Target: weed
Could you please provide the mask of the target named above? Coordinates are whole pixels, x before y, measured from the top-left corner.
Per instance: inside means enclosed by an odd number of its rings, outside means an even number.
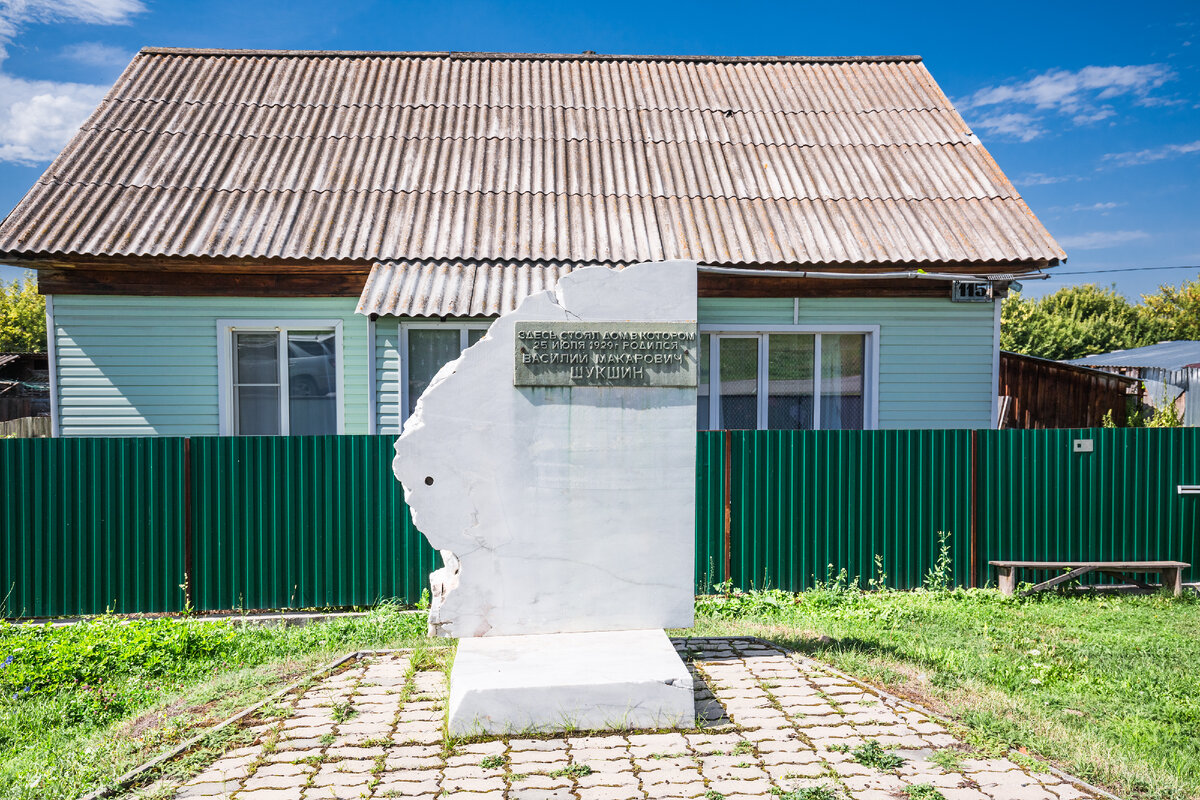
[[[836,790],[825,784],[821,784],[815,786],[805,787],[786,792],[779,790],[778,795],[781,800],[837,800],[838,796]],[[776,793],[774,788],[771,793]]]
[[[963,753],[958,750],[949,748],[945,748],[933,752],[927,759],[947,771],[961,771]]]
[[[905,787],[904,791],[910,800],[946,800],[944,795],[936,788],[930,784],[919,784]]]
[[[331,715],[334,721],[339,724],[345,722],[358,713],[349,700],[332,704]]]
[[[951,532],[945,531],[938,531],[938,552],[936,560],[925,576],[923,585],[926,590],[941,592],[947,591],[953,584],[953,562],[951,550]]]
[[[499,769],[503,767],[505,763],[505,758],[500,755],[489,755],[482,759],[479,766],[484,769]]]
[[[570,777],[575,778],[587,776],[593,773],[593,768],[586,764],[573,764],[566,767],[551,771],[547,774],[551,777]]]
[[[319,743],[323,746],[327,747],[331,745],[335,742],[336,738],[332,733],[327,733],[319,737]]]
[[[705,792],[704,798],[707,800],[725,800],[725,795],[715,790],[709,790]]]
[[[884,771],[891,771],[896,769],[905,762],[904,758],[883,748],[876,739],[868,739],[864,743],[853,749],[852,753],[855,760],[864,765]]]
[[[842,743],[830,744],[827,749],[832,752],[845,753],[850,752],[850,745]]]
[[[730,752],[730,755],[742,755],[753,754],[755,751],[755,746],[750,740],[741,740],[735,744],[735,745]]]

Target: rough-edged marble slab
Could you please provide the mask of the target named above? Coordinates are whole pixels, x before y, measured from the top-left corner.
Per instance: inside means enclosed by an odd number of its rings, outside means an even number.
[[[663,630],[511,636],[464,639],[459,642],[451,673],[448,723],[450,736],[539,732],[568,729],[581,730],[694,727],[693,679]]]
[[[599,267],[578,270],[561,279],[555,291],[535,294],[493,324],[485,337],[436,374],[396,444],[395,475],[402,481],[416,526],[443,555],[446,567],[430,575],[433,595],[429,629],[436,635],[463,637],[686,627],[693,622],[694,504],[696,389],[688,386],[514,387],[514,328],[518,320],[696,323],[696,270],[693,261],[634,265],[620,271]]]

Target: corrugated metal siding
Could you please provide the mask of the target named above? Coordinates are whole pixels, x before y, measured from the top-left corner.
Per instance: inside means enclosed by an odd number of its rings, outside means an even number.
[[[980,564],[993,560],[1180,560],[1193,564],[1192,580],[1200,566],[1200,498],[1177,494],[1178,484],[1200,484],[1200,430],[1194,429],[1095,429],[979,432],[979,485],[988,489],[980,493],[979,522]],[[1092,439],[1094,453],[1073,453],[1073,439]],[[986,573],[995,581],[995,570]]]
[[[724,431],[702,431],[697,434],[697,489],[695,515],[696,525],[694,580],[697,594],[705,594],[724,580],[725,572],[724,552],[725,496],[724,468],[726,451]]]
[[[120,613],[181,611],[184,607],[184,497],[183,440],[179,439],[103,439],[14,439],[0,442],[0,617],[94,614],[110,610]]]
[[[391,472],[393,438],[376,436],[278,437],[199,438],[191,440],[192,456],[195,583],[193,601],[198,609],[315,607],[365,605],[393,597],[414,603],[428,586],[428,573],[438,566],[435,553],[413,527],[400,485]]]
[[[734,586],[802,590],[843,569],[865,582],[875,575],[875,556],[881,556],[890,587],[917,588],[937,558],[938,531],[951,532],[955,583],[968,582],[970,521],[969,514],[970,440],[969,431],[733,431],[732,446],[730,556]],[[722,436],[719,431],[700,436]]]
[[[348,433],[367,432],[367,326],[365,318],[354,314],[352,298],[231,298],[58,295],[54,299],[59,402],[63,436],[216,435],[219,430],[218,389],[218,320],[342,319],[345,392],[345,428]]]
[[[963,304],[935,298],[800,298],[799,303],[799,324],[812,326],[835,325],[880,325],[879,404],[879,427],[885,429],[926,428],[991,428],[992,358],[994,343],[994,317],[992,304]],[[791,298],[700,298],[698,312],[700,325],[755,324],[768,328],[793,324],[794,302]]]
[[[409,261],[529,261],[555,263],[623,263],[687,257],[710,263],[799,264],[962,263],[1053,261],[1064,256],[919,62],[912,60],[690,60],[655,57],[607,59],[394,54],[368,56],[144,51],[0,230],[0,253]]]

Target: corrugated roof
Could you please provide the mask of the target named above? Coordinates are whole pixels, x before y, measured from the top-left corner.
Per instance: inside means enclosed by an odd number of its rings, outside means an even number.
[[[137,56],[90,119],[0,228],[0,255],[23,258],[87,256],[428,262],[430,270],[445,262],[617,263],[682,257],[715,264],[1028,264],[1058,261],[1064,255],[916,58],[830,59],[186,51],[146,49]]]
[[[554,289],[559,279],[579,267],[571,264],[476,263],[447,261],[427,262],[388,262],[374,265],[356,310],[359,314],[426,317],[495,316],[514,310],[526,296],[541,291]]]
[[[1092,367],[1142,367],[1175,370],[1200,366],[1200,341],[1182,340],[1178,341],[1163,342],[1143,347],[1109,352],[1066,361],[1069,364]]]

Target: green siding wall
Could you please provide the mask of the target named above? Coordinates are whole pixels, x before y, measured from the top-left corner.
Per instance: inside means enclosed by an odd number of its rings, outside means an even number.
[[[879,405],[878,426],[882,429],[921,428],[988,428],[992,427],[994,320],[994,304],[969,304],[929,298],[800,298],[798,320],[800,325],[876,325],[880,326]],[[702,298],[699,302],[699,320],[702,325],[757,324],[765,326],[793,324],[796,308],[793,298]]]
[[[375,377],[377,389],[376,404],[376,431],[380,434],[399,435],[402,423],[400,404],[401,397],[400,386],[399,319],[392,317],[380,317],[375,324]]]
[[[215,435],[219,433],[217,320],[224,319],[280,320],[285,319],[343,320],[344,408],[346,434],[367,433],[367,319],[354,313],[355,298],[217,298],[57,295],[53,298],[59,410],[62,436]]]
[[[54,297],[60,416],[63,436],[132,435],[213,435],[218,434],[217,319],[343,319],[346,434],[368,432],[368,326],[365,317],[355,314],[353,298],[193,298],[59,295]],[[800,299],[799,322],[806,325],[880,325],[879,428],[970,428],[991,427],[992,388],[993,308],[992,304],[957,304],[937,299]],[[398,319],[383,317],[375,322],[374,351],[375,421],[378,434],[398,434],[401,422]],[[698,303],[701,324],[792,325],[795,307],[793,299],[702,298]]]

